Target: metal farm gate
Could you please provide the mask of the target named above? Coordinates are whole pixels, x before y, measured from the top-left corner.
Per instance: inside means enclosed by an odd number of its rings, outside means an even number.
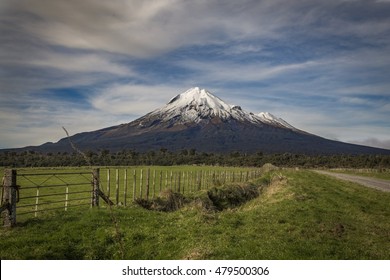
[[[98,206],[99,202],[98,197],[104,195],[99,189],[99,169],[95,169],[91,171],[73,172],[59,171],[40,173],[41,172],[30,173],[18,172],[12,169],[7,169],[4,171],[3,184],[3,188],[1,198],[1,213],[4,226],[14,226],[16,223],[16,216],[30,215],[37,217],[39,213],[54,210],[62,209],[66,211],[70,208]]]

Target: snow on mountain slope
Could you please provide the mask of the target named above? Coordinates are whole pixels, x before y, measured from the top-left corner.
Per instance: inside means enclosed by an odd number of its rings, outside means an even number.
[[[275,116],[268,112],[262,112],[258,114],[257,115],[263,123],[267,123],[273,125],[280,126],[291,129],[296,130],[296,128],[291,125],[281,118],[279,118]]]
[[[219,118],[224,121],[231,120],[231,119],[243,122],[249,122],[257,125],[261,125],[265,124],[296,130],[295,128],[282,119],[276,117],[269,113],[261,113],[257,115],[244,111],[240,106],[230,105],[226,103],[206,90],[198,87],[194,87],[174,97],[164,106],[148,114],[144,121],[140,121],[140,126],[143,126],[150,122],[151,119],[157,119],[163,122],[167,122],[171,123],[173,119],[175,125],[188,123],[191,122],[198,123],[204,121],[206,122],[215,117]]]
[[[151,116],[158,116],[163,121],[168,121],[175,118],[180,123],[191,122],[195,122],[197,123],[203,120],[212,118],[213,117],[218,117],[224,120],[226,120],[233,117],[238,119],[242,119],[245,117],[245,113],[238,107],[231,106],[212,94],[206,90],[197,87],[187,90],[187,91],[176,96],[169,101],[167,105],[150,113]]]

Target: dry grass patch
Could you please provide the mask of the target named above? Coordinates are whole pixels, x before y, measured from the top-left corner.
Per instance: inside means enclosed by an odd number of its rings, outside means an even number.
[[[270,175],[270,181],[269,186],[265,188],[262,196],[263,196],[265,200],[269,203],[274,203],[282,201],[288,199],[292,199],[294,195],[289,189],[287,189],[288,184],[288,180],[286,176],[285,176],[280,173],[274,173]]]

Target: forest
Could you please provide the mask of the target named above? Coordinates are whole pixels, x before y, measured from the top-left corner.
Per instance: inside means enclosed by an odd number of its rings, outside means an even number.
[[[24,167],[49,167],[72,166],[83,166],[87,165],[100,166],[126,166],[149,165],[169,166],[174,165],[208,165],[231,166],[250,166],[254,167],[261,166],[266,163],[270,163],[282,167],[323,168],[366,168],[383,169],[390,168],[390,155],[312,155],[285,153],[279,154],[267,154],[260,151],[256,153],[249,154],[237,152],[226,154],[209,153],[199,152],[194,149],[185,150],[173,152],[161,147],[161,150],[142,153],[132,150],[125,150],[113,153],[108,150],[102,150],[97,152],[91,151],[80,153],[75,152],[41,153],[33,151],[21,151],[23,152],[10,151],[0,152],[0,166],[5,167],[19,168]]]

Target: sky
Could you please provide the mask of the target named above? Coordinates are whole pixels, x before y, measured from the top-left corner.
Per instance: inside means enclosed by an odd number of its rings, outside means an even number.
[[[268,112],[282,118],[297,128],[330,139],[390,149],[390,0],[242,0],[238,1],[230,0],[116,0],[104,1],[82,0],[0,0],[0,148],[11,148],[55,142],[66,136],[62,127],[66,127],[70,134],[98,129],[129,122],[164,105],[174,96],[196,86],[206,89],[230,104],[240,105],[244,110],[255,113]]]

